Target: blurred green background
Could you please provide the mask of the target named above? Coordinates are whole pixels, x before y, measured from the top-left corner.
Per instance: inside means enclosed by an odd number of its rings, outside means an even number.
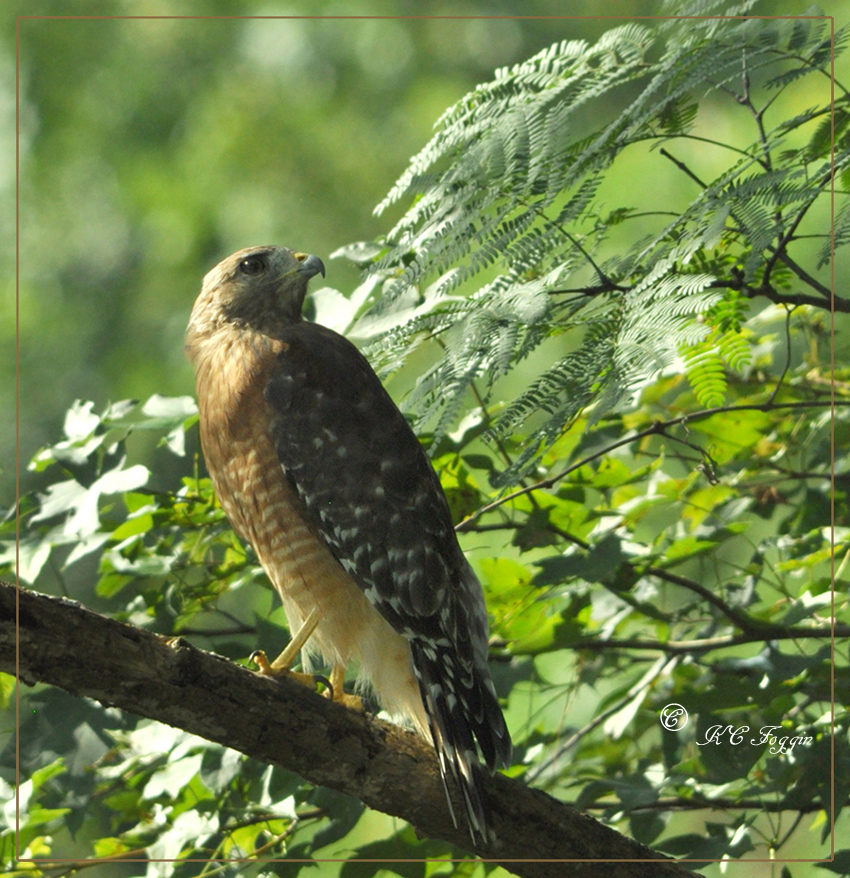
[[[194,393],[192,370],[182,354],[183,332],[202,277],[220,258],[246,245],[277,243],[309,251],[326,260],[327,284],[348,294],[358,281],[358,271],[344,260],[327,259],[338,247],[385,233],[401,211],[375,218],[373,209],[429,137],[441,113],[499,67],[514,64],[560,39],[594,39],[621,21],[659,13],[661,0],[620,0],[605,5],[606,19],[593,19],[601,7],[590,0],[456,3],[368,2],[257,3],[244,0],[107,2],[20,0],[3,4],[0,50],[0,111],[3,115],[0,185],[3,259],[0,383],[4,415],[0,424],[0,501],[9,508],[15,493],[16,320],[19,316],[20,491],[37,490],[43,477],[25,470],[27,462],[41,445],[58,440],[66,410],[76,398],[94,400],[97,410],[118,399]],[[621,179],[634,178],[636,188],[664,194],[682,186],[682,176],[670,162],[661,162],[659,179],[639,178],[642,156],[636,152],[617,160]],[[173,455],[156,456],[145,435],[136,435],[132,451],[153,466],[154,482],[167,482]],[[813,11],[804,0],[775,0],[754,9],[766,15],[798,15]],[[20,186],[15,187],[16,25],[18,32]],[[850,0],[825,5],[839,26],[850,20]],[[19,200],[19,309],[15,310],[16,196]],[[716,125],[727,133],[740,121],[718,105]],[[174,18],[173,16],[296,16],[292,18]],[[138,16],[134,18],[45,18],[45,16]],[[428,16],[483,16],[473,19],[416,18]],[[354,16],[411,16],[363,19]]]
[[[97,408],[117,399],[193,393],[192,374],[182,352],[183,331],[202,277],[220,258],[245,245],[279,243],[316,253],[328,263],[328,284],[348,294],[358,281],[357,270],[344,260],[326,259],[339,246],[386,232],[395,216],[374,217],[373,209],[430,134],[441,112],[499,67],[512,64],[561,39],[594,38],[623,20],[560,18],[598,14],[597,3],[545,0],[450,3],[370,2],[256,3],[247,0],[116,2],[27,1],[4,4],[0,67],[0,111],[4,117],[0,188],[4,236],[0,376],[3,418],[0,428],[0,498],[10,507],[15,484],[15,55],[17,18],[19,62],[19,405],[21,492],[38,488],[40,481],[25,465],[40,446],[59,437],[65,410],[77,398],[94,400]],[[626,19],[659,13],[660,2],[621,0],[606,6],[604,15]],[[768,14],[804,14],[807,3],[781,0],[758,11]],[[825,9],[840,22],[848,18],[844,0]],[[289,18],[173,18],[173,16],[293,16]],[[355,16],[414,16],[407,18],[359,18]],[[485,16],[463,20],[440,16]]]

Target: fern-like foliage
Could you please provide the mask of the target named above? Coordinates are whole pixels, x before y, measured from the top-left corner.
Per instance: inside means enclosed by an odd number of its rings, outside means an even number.
[[[566,40],[511,68],[502,69],[444,113],[432,137],[377,208],[378,214],[401,201],[409,207],[371,255],[368,281],[383,280],[368,310],[348,331],[369,341],[368,354],[386,373],[398,368],[425,339],[439,339],[439,348],[406,401],[421,425],[440,435],[450,429],[473,393],[496,414],[489,434],[498,439],[519,430],[525,438],[525,453],[501,477],[505,485],[526,475],[544,449],[590,405],[600,414],[628,405],[661,370],[684,367],[701,406],[719,405],[727,389],[726,372],[749,363],[748,335],[741,330],[749,300],[762,294],[778,302],[780,278],[811,279],[816,260],[805,271],[791,251],[814,203],[827,196],[834,172],[850,174],[849,126],[838,127],[834,165],[830,149],[830,31],[826,17],[777,20],[746,18],[755,4],[702,1],[665,3],[663,14],[717,16],[626,24],[612,29],[594,43]],[[624,162],[646,175],[676,173],[680,186],[658,207],[639,210],[622,186]],[[740,137],[713,136],[708,120],[718,101],[740,108]],[[528,360],[523,388],[501,380],[522,360]],[[846,209],[841,209],[835,245],[849,238]],[[773,111],[794,88],[794,116]],[[621,182],[619,191],[604,190],[612,175]],[[840,51],[847,33],[839,31],[834,44]],[[809,108],[799,113],[801,93]]]

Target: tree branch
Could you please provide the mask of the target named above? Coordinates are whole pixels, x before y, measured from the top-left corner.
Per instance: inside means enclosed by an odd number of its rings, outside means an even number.
[[[17,674],[23,683],[45,682],[85,697],[175,726],[269,763],[278,764],[310,781],[356,797],[368,805],[411,822],[421,833],[470,850],[466,829],[451,824],[433,750],[418,736],[399,727],[346,709],[287,679],[271,680],[188,644],[185,640],[157,635],[99,615],[77,603],[0,583],[0,671]],[[573,875],[624,878],[684,878],[693,874],[687,869],[520,781],[497,774],[484,783],[497,841],[479,848],[476,853],[528,878],[550,878]],[[607,861],[594,867],[586,863],[600,860]],[[464,813],[458,798],[456,813]]]
[[[835,310],[845,312],[850,311],[850,301],[835,295],[832,290],[813,277],[784,251],[780,256],[781,261],[796,275],[813,289],[817,290],[826,300],[826,307],[832,301]],[[793,302],[794,297],[784,297],[783,301]],[[811,297],[801,296],[800,299],[807,299]],[[824,302],[819,306],[824,308]]]
[[[745,285],[740,288],[750,298],[761,296],[776,304],[782,304],[794,306],[803,305],[808,305],[822,309],[829,309],[831,303],[836,312],[850,313],[850,300],[834,295],[831,300],[803,294],[780,293],[772,287],[761,286],[755,287]],[[829,291],[812,278],[807,275],[805,279],[829,297]],[[782,261],[799,274],[798,267],[791,265],[791,261],[786,257],[782,257]]]
[[[753,798],[744,798],[737,800],[731,797],[710,799],[696,796],[688,799],[667,796],[660,798],[653,802],[636,804],[629,810],[629,814],[657,811],[691,811],[695,810],[730,811],[754,810],[764,813],[798,812],[798,817],[825,809],[825,804],[816,798],[804,804],[797,803],[791,804],[781,799],[772,801]],[[612,805],[604,802],[596,802],[586,805],[587,810],[602,811],[611,809]],[[622,810],[622,803],[617,803],[613,807]]]
[[[608,651],[616,649],[661,651],[672,655],[710,651],[746,644],[781,640],[822,639],[829,640],[833,635],[841,640],[850,636],[850,625],[835,624],[834,628],[826,626],[798,626],[784,627],[780,625],[766,625],[761,629],[752,632],[732,635],[723,635],[695,640],[660,641],[641,638],[580,639],[570,643],[570,648],[579,651]]]

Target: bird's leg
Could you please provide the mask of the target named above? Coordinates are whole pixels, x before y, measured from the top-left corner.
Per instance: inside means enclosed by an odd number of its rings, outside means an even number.
[[[292,664],[313,633],[319,621],[319,609],[314,607],[299,629],[293,636],[290,642],[275,660],[271,663],[270,667],[273,673],[289,670]]]
[[[270,662],[262,650],[257,650],[251,655],[251,659],[258,667],[259,672],[266,676],[289,676],[314,689],[317,682],[321,682],[325,679],[316,675],[291,671],[291,666],[299,653],[311,636],[319,621],[319,609],[315,607],[304,621],[287,646],[274,661]]]

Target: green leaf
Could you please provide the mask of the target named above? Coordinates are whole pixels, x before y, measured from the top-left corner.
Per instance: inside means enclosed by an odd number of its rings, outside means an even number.
[[[534,577],[535,584],[540,585],[551,583],[559,583],[578,576],[588,582],[599,582],[609,579],[627,558],[622,552],[620,538],[614,534],[609,534],[587,551],[575,550],[568,550],[568,554],[556,557],[542,559],[534,563],[541,568],[541,573]]]
[[[703,540],[691,536],[675,541],[668,547],[659,566],[666,567],[675,565],[686,559],[699,555],[704,555],[712,551],[716,546],[716,542],[712,540]]]

